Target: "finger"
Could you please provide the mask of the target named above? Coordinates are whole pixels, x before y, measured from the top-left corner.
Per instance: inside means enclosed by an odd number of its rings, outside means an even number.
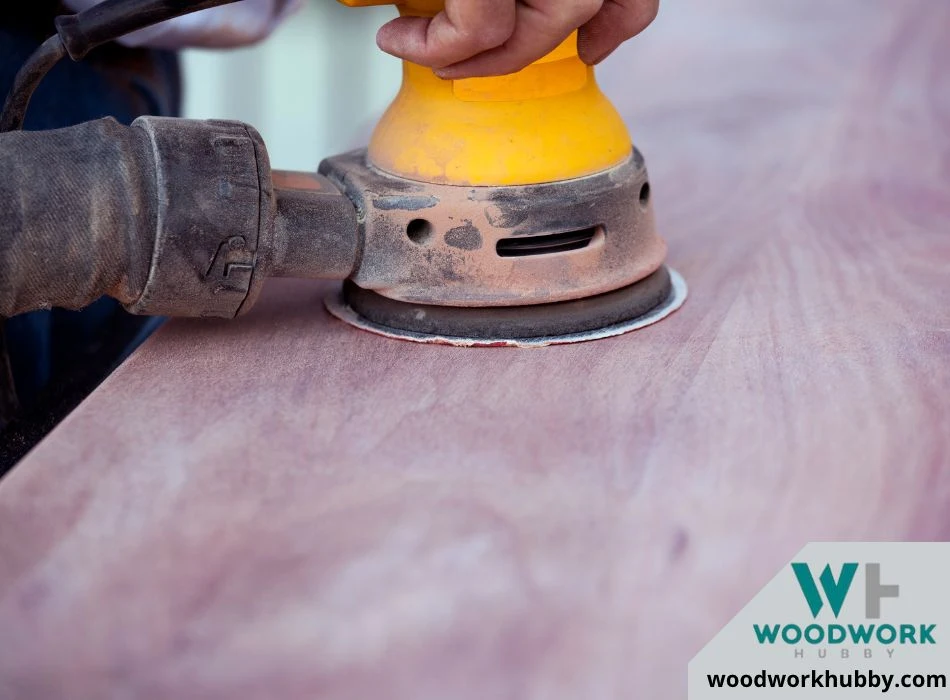
[[[402,17],[392,21],[382,27],[377,34],[377,43],[383,51],[417,64],[433,67],[443,67],[469,58],[482,52],[499,46],[509,39],[515,29],[516,17],[516,0],[447,0],[444,10],[432,18],[414,17]]]
[[[566,2],[554,2],[541,0],[533,3],[522,2],[517,5],[516,26],[510,38],[501,46],[481,53],[474,57],[436,71],[441,78],[456,79],[480,76],[503,75],[518,71],[544,56],[558,46],[576,29],[590,20],[600,8],[603,0],[570,0]]]
[[[644,30],[656,17],[659,7],[659,0],[606,0],[600,12],[580,29],[578,39],[578,50],[581,60],[591,65],[599,63],[617,48],[620,44]]]

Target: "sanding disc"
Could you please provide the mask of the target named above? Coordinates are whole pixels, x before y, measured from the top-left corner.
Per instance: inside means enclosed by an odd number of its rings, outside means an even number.
[[[415,342],[471,347],[532,347],[581,342],[620,335],[655,323],[665,318],[681,307],[687,296],[687,283],[676,271],[664,266],[644,280],[612,292],[579,300],[527,306],[505,307],[453,307],[416,304],[393,300],[346,281],[342,290],[326,299],[326,307],[333,316],[357,328],[387,337]]]

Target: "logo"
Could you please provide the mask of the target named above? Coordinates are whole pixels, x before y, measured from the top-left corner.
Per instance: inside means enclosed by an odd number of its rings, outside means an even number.
[[[791,569],[813,623],[794,621],[781,623],[753,624],[753,630],[759,645],[814,646],[851,645],[869,647],[875,645],[886,647],[936,644],[934,633],[937,625],[905,622],[880,624],[885,600],[897,601],[900,597],[901,589],[899,584],[886,584],[882,582],[882,566],[879,562],[864,563],[864,602],[860,608],[849,601],[855,597],[853,593],[862,565],[856,562],[847,562],[835,567],[827,562],[815,578],[816,569],[804,562],[792,562]],[[851,622],[838,621],[847,606],[850,613],[847,617]],[[835,622],[821,623],[828,618],[833,618]]]
[[[842,697],[870,700],[897,690],[896,697],[949,700],[950,659],[950,542],[843,542],[813,543],[775,569],[775,575],[718,633],[689,664],[689,700],[777,700],[795,695],[789,688],[802,690],[800,697],[825,696],[821,689],[840,689]],[[737,574],[735,586],[748,585],[748,581]]]
[[[835,618],[839,617],[841,609],[847,597],[859,567],[858,563],[847,563],[842,566],[839,578],[835,579],[830,564],[825,566],[819,578],[819,582]],[[899,598],[900,585],[882,585],[881,580],[881,563],[867,563],[865,567],[866,594],[865,617],[869,619],[879,619],[881,615],[881,601],[886,598]],[[796,562],[791,565],[799,585],[811,611],[813,617],[817,618],[824,605],[811,569],[807,563]]]

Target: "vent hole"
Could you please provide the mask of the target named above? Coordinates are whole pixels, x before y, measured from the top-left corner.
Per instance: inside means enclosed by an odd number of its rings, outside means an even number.
[[[651,190],[649,182],[645,182],[640,189],[639,200],[641,207],[646,208],[649,204],[651,194]]]
[[[588,228],[560,233],[552,234],[507,238],[498,241],[496,245],[497,254],[501,257],[513,257],[549,254],[579,250],[587,247],[602,230],[601,225]]]
[[[415,219],[409,222],[406,232],[408,238],[413,242],[420,245],[424,245],[428,243],[432,240],[434,233],[434,227],[429,221],[422,219]]]

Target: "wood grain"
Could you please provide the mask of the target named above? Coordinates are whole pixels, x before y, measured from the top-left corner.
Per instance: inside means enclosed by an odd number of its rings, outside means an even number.
[[[319,303],[327,288],[307,283],[272,283],[253,315],[233,323],[175,322],[165,327],[0,485],[0,697],[69,698],[682,698],[688,659],[809,540],[946,539],[950,536],[950,44],[950,4],[931,0],[716,0],[667,3],[656,25],[612,58],[600,73],[648,159],[671,263],[691,282],[685,309],[658,325],[622,338],[535,351],[471,350],[409,345],[357,332],[329,318]]]

